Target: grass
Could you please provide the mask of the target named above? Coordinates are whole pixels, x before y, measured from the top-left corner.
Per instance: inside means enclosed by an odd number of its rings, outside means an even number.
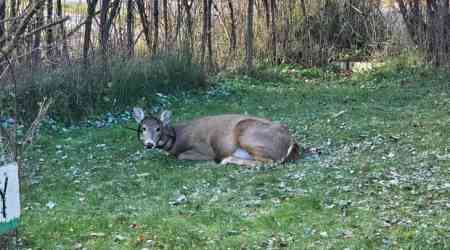
[[[400,71],[390,66],[366,74],[345,78],[324,74],[310,78],[307,71],[291,67],[273,72],[274,81],[242,76],[226,76],[216,79],[217,85],[206,94],[189,94],[167,98],[165,105],[173,111],[175,120],[184,120],[204,115],[237,112],[267,117],[288,123],[301,144],[321,148],[322,154],[319,159],[303,159],[296,163],[276,167],[268,166],[252,169],[246,169],[234,166],[220,166],[212,163],[178,161],[160,152],[144,150],[133,133],[119,125],[103,128],[79,128],[45,132],[25,158],[26,180],[22,186],[23,212],[20,229],[23,247],[35,249],[198,249],[450,249],[450,92],[449,74],[432,72],[420,67],[406,67]]]
[[[15,88],[8,84],[0,92],[0,116],[7,116],[11,113],[10,109],[17,100],[18,116],[26,123],[30,123],[39,108],[37,104],[45,98],[52,98],[55,102],[49,114],[56,120],[65,122],[67,125],[76,123],[88,116],[93,116],[109,112],[117,112],[129,108],[137,103],[150,103],[156,99],[158,92],[163,94],[185,92],[204,89],[208,86],[207,78],[200,65],[184,54],[170,54],[166,53],[149,57],[128,59],[121,57],[111,57],[108,66],[112,74],[105,74],[103,64],[99,63],[94,63],[87,68],[80,62],[76,62],[68,67],[61,66],[57,68],[45,67],[38,69],[31,74],[27,68],[18,68],[17,93],[14,93]]]

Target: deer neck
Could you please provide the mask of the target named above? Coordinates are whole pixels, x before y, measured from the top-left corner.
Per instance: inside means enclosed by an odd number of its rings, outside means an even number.
[[[168,126],[169,127],[164,127],[163,133],[161,137],[160,142],[158,142],[158,146],[156,148],[162,149],[168,152],[170,152],[173,148],[175,144],[176,140],[176,131],[174,127]]]

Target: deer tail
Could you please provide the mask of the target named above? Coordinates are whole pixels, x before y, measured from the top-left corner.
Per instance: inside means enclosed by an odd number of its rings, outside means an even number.
[[[288,149],[286,156],[282,159],[281,163],[284,163],[298,160],[300,156],[300,148],[298,144],[294,142],[293,142]]]

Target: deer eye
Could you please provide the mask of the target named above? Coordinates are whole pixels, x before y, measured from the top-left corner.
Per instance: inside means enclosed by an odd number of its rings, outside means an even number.
[[[142,127],[142,131],[146,131],[146,127]]]
[[[156,132],[160,132],[160,128],[158,128],[160,127],[156,128]]]

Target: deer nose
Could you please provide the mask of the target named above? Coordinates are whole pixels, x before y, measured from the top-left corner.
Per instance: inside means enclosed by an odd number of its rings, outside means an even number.
[[[155,145],[152,143],[146,143],[144,144],[145,148],[150,149],[154,148]]]

